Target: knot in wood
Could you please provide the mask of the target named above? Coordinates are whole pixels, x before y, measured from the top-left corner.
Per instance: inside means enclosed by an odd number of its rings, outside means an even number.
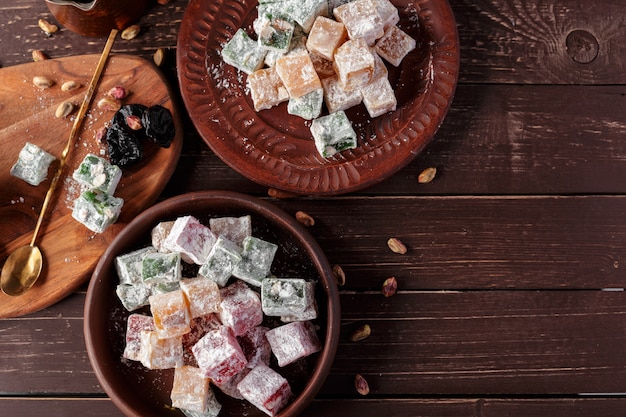
[[[599,49],[599,45],[595,36],[589,32],[584,30],[575,30],[568,34],[566,41],[566,49],[568,54],[575,62],[585,64],[592,62],[597,57]]]

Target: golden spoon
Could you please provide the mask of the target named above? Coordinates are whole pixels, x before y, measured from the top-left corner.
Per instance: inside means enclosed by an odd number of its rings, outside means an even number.
[[[44,199],[30,244],[16,249],[7,259],[2,269],[0,280],[0,287],[5,294],[12,296],[20,295],[30,289],[40,275],[43,264],[43,259],[41,251],[35,244],[42,222],[50,201],[66,163],[66,158],[77,134],[82,121],[86,113],[103,70],[117,33],[118,29],[112,29],[99,60],[83,101],[73,124],[68,141],[62,153],[59,165]]]

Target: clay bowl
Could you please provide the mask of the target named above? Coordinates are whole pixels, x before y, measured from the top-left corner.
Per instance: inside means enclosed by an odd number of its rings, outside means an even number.
[[[337,288],[330,265],[321,249],[309,233],[294,218],[268,202],[233,192],[208,191],[182,195],[159,203],[136,217],[113,241],[98,263],[89,284],[84,311],[84,334],[89,359],[101,386],[120,410],[128,417],[183,416],[182,412],[171,407],[170,394],[174,370],[147,370],[139,363],[122,358],[125,341],[126,320],[130,313],[123,308],[115,293],[118,280],[114,265],[114,257],[150,244],[150,231],[160,221],[172,220],[181,215],[192,215],[207,224],[210,217],[252,215],[253,235],[280,244],[272,266],[272,273],[278,275],[308,277],[317,281],[316,294],[319,310],[318,318],[314,320],[323,349],[319,352],[278,370],[290,383],[294,396],[288,406],[279,415],[283,417],[298,415],[314,397],[324,382],[334,358],[339,336],[340,307]],[[217,388],[212,388],[222,405],[220,416],[266,416],[263,412],[243,400],[235,400],[222,394]]]
[[[321,157],[315,148],[310,129],[311,122],[287,113],[287,102],[257,113],[247,88],[247,75],[224,63],[220,53],[223,45],[231,39],[237,29],[242,28],[253,37],[252,24],[257,15],[258,0],[190,0],[179,30],[177,53],[177,63],[181,93],[191,119],[200,135],[215,154],[234,170],[259,184],[301,195],[338,195],[367,188],[388,178],[411,162],[431,141],[445,117],[452,102],[459,74],[460,51],[455,19],[447,0],[390,0],[398,9],[400,19],[398,26],[415,39],[418,46],[405,57],[398,68],[387,63],[388,77],[397,98],[397,109],[374,118],[370,118],[363,104],[348,109],[346,113],[357,135],[358,145],[356,149],[343,151],[328,158]]]
[[[73,32],[84,36],[99,37],[108,35],[113,28],[121,30],[138,20],[145,10],[148,0],[100,0],[84,1],[62,0],[45,0],[50,11],[61,24]]]

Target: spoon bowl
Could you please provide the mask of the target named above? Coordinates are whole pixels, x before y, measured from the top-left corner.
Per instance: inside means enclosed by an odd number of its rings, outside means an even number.
[[[7,259],[1,273],[0,284],[2,291],[6,294],[12,296],[18,296],[30,289],[40,275],[43,264],[43,258],[40,249],[36,246],[27,245],[19,248],[12,253]]]

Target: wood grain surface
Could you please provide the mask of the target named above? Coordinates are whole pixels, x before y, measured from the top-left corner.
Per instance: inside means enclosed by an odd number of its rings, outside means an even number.
[[[94,233],[71,217],[73,202],[80,193],[82,187],[70,177],[87,153],[106,156],[106,145],[96,138],[96,132],[110,122],[114,112],[98,108],[97,103],[112,87],[121,86],[131,92],[124,102],[166,106],[178,119],[166,82],[155,67],[141,58],[116,55],[110,57],[76,141],[70,148],[65,167],[36,243],[44,254],[44,270],[31,291],[13,298],[0,293],[0,317],[22,315],[52,304],[73,291],[86,281],[103,251],[121,228],[137,214],[156,200],[176,166],[182,145],[182,126],[177,122],[177,136],[170,148],[165,149],[144,141],[144,158],[137,165],[126,168],[114,196],[124,198],[124,206],[117,222],[101,234]],[[1,86],[0,91],[0,190],[0,259],[5,259],[13,250],[30,242],[43,200],[53,176],[73,123],[73,117],[55,118],[56,108],[65,101],[80,106],[98,59],[99,55],[84,55],[36,62],[0,69]],[[58,158],[49,170],[48,179],[36,187],[20,179],[10,175],[11,166],[17,161],[19,152],[27,141],[35,144]],[[43,90],[33,85],[32,79],[36,76],[44,76],[54,81],[54,86]],[[82,87],[67,93],[61,90],[62,83],[70,80],[78,82]]]
[[[296,198],[272,201],[291,214],[304,209],[317,220],[311,230],[333,264],[342,265],[348,278],[341,289],[342,315],[341,341],[329,379],[302,416],[495,417],[623,417],[626,409],[626,365],[623,352],[626,341],[626,298],[624,274],[626,246],[626,52],[626,9],[622,0],[449,0],[457,22],[461,51],[460,80],[451,109],[431,144],[412,163],[385,182],[342,198]],[[25,316],[0,320],[0,414],[23,417],[80,415],[123,416],[104,394],[90,367],[82,338],[82,319],[85,294],[84,285],[56,304]],[[0,67],[7,68],[28,62],[33,49],[41,49],[52,58],[99,53],[103,40],[82,38],[64,29],[49,38],[36,27],[39,17],[54,21],[41,0],[0,0]],[[178,166],[158,197],[159,201],[185,192],[212,189],[234,190],[267,198],[267,189],[234,172],[207,148],[182,108],[181,116],[185,139]],[[174,0],[163,6],[153,1],[140,21],[142,32],[135,40],[115,42],[113,53],[151,58],[156,48],[164,48],[167,57],[161,70],[170,85],[177,85],[176,48],[178,29],[188,0]],[[388,300],[380,295],[380,285],[387,276],[397,276],[399,292]],[[391,235],[406,241],[409,251],[404,257],[390,252],[384,244]],[[352,377],[364,373],[371,385],[371,393],[364,398],[354,391]],[[371,337],[358,343],[348,341],[350,332],[365,322],[373,328]],[[437,167],[437,177],[429,184],[416,183],[422,168]]]

